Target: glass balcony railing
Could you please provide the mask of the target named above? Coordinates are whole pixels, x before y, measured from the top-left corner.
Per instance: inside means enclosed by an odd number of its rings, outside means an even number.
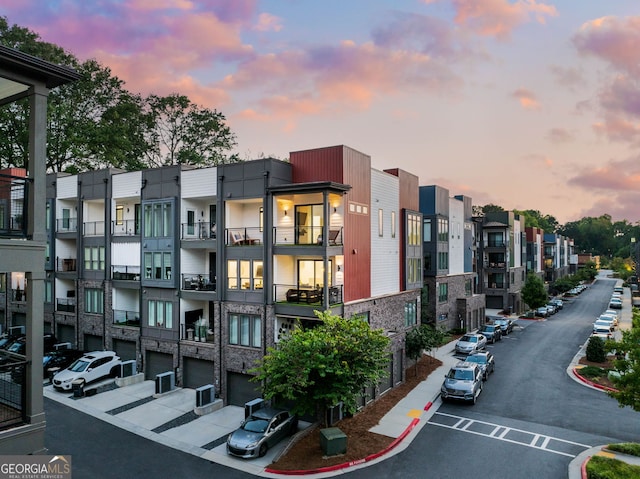
[[[78,218],[63,218],[56,220],[56,232],[61,233],[73,233],[77,232],[78,222]]]
[[[140,273],[141,269],[140,266],[112,265],[112,279],[115,280],[136,281],[140,281]]]
[[[76,308],[76,298],[56,298],[56,311],[61,312],[74,313]]]
[[[181,275],[182,277],[182,290],[205,291],[216,291],[216,283],[214,277],[212,281],[209,274],[185,273]]]
[[[324,305],[324,287],[311,288],[298,285],[280,284],[275,284],[275,301],[282,302],[306,305]],[[343,285],[334,285],[328,287],[328,300],[327,305],[332,306],[343,303]]]
[[[199,222],[195,223],[181,223],[181,239],[186,240],[195,240],[216,239],[217,232],[216,223],[214,222]]]
[[[263,233],[261,228],[257,227],[246,227],[242,228],[229,228],[225,230],[225,244],[232,246],[259,245],[262,243]]]
[[[83,225],[83,236],[105,236],[105,221],[93,221],[91,222],[85,222]]]
[[[140,313],[137,311],[122,310],[118,309],[113,309],[113,324],[120,326],[127,326],[140,327]]]
[[[73,272],[77,271],[77,263],[75,258],[56,258],[56,271],[61,272]]]
[[[320,226],[292,226],[290,227],[274,227],[273,232],[274,244],[279,245],[312,245],[316,246],[320,245],[335,246],[343,245],[343,227],[338,227],[329,229],[327,241],[325,242],[323,237],[324,227]]]
[[[112,225],[111,232],[113,236],[125,236],[140,235],[140,221],[132,220],[123,220],[119,222],[113,220]]]

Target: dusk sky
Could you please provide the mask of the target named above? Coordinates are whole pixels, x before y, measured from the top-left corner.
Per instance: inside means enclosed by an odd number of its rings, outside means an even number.
[[[238,139],[237,151],[244,160],[270,155],[286,159],[291,151],[343,144],[371,156],[374,169],[401,168],[419,176],[421,185],[435,184],[448,188],[451,195],[470,195],[474,205],[497,204],[507,209],[532,209],[554,216],[562,223],[607,213],[615,220],[640,221],[640,1],[636,0],[79,0],[1,0],[0,12],[9,22],[31,30],[83,60],[94,58],[125,82],[125,88],[137,94],[183,94],[199,105],[222,112]]]

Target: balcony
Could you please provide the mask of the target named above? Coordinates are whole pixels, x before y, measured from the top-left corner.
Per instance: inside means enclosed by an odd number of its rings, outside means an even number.
[[[17,289],[11,289],[11,292],[10,297],[12,301],[21,303],[25,303],[27,300],[26,295],[26,291],[20,288],[15,288]]]
[[[181,223],[181,240],[199,240],[216,239],[216,222],[201,222],[195,223]]]
[[[83,236],[105,236],[105,221],[92,221],[83,223]]]
[[[77,233],[78,220],[77,218],[64,218],[56,220],[56,233]]]
[[[182,279],[182,290],[191,291],[216,291],[216,286],[215,277],[212,282],[210,275],[206,274],[190,273],[185,273],[181,275]]]
[[[112,280],[131,281],[140,281],[140,266],[112,265]]]
[[[60,312],[71,313],[75,313],[76,307],[76,298],[56,298],[56,311]]]
[[[27,233],[28,192],[33,180],[27,178],[11,175],[0,174],[0,237],[10,237],[27,238]]]
[[[140,235],[140,221],[132,220],[124,220],[120,221],[112,221],[111,232],[113,236],[127,236]]]
[[[113,324],[117,326],[123,326],[140,327],[140,313],[137,311],[133,311],[114,309],[113,312]]]
[[[259,245],[262,243],[263,233],[261,228],[257,227],[247,227],[245,228],[229,228],[225,230],[225,245],[230,246],[238,246]]]
[[[206,320],[202,319],[194,322],[181,325],[181,340],[209,343],[214,343],[214,337],[213,332],[210,328]]]
[[[56,272],[73,272],[77,271],[76,258],[56,258]]]
[[[289,285],[275,284],[275,298],[276,302],[282,302],[290,304],[324,306],[324,288],[321,287],[315,288],[300,287],[299,285]],[[342,284],[328,287],[328,306],[334,306],[342,303]]]
[[[497,240],[490,240],[485,243],[485,248],[502,248],[506,247],[506,243],[504,240],[500,239],[495,239]]]
[[[506,286],[507,285],[503,282],[491,282],[485,284],[485,288],[490,289],[504,289]]]
[[[274,245],[298,245],[321,246],[341,246],[343,243],[343,227],[338,227],[334,229],[329,229],[328,239],[325,243],[323,236],[324,227],[320,226],[298,226],[296,227],[274,227],[273,230]]]
[[[0,403],[3,405],[0,408],[0,430],[6,430],[20,425],[26,423],[26,384],[27,378],[24,373],[24,369],[27,363],[24,359],[19,359],[15,358],[9,363],[0,366]]]

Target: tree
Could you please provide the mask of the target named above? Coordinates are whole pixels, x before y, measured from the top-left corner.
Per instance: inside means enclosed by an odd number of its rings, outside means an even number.
[[[263,397],[269,399],[293,401],[292,412],[300,414],[314,414],[326,425],[326,410],[342,402],[346,411],[352,414],[357,410],[357,399],[365,387],[376,384],[386,375],[389,358],[389,339],[382,330],[372,330],[366,322],[356,318],[346,319],[323,312],[315,311],[322,324],[310,329],[296,328],[274,348],[269,348],[267,354],[251,372],[257,375],[251,380],[262,383]]]
[[[600,338],[595,336],[591,336],[587,344],[586,351],[586,357],[588,361],[596,362],[601,363],[605,362],[606,358],[606,353],[604,345],[604,341]]]
[[[608,392],[609,395],[617,400],[620,407],[629,406],[640,413],[640,310],[634,308],[632,315],[632,328],[622,332],[622,339],[619,341],[607,341],[604,346],[608,352],[615,352],[617,358],[614,362],[615,375],[611,375],[611,379],[617,390]]]
[[[199,107],[191,102],[186,96],[175,94],[164,97],[150,95],[146,100],[149,115],[152,119],[152,128],[149,133],[149,142],[153,147],[147,151],[149,166],[153,167],[180,164],[188,164],[202,166],[209,166],[240,161],[237,155],[227,156],[225,152],[229,151],[236,145],[235,136],[224,123],[225,118],[221,113],[204,108]]]
[[[546,304],[548,300],[548,294],[541,279],[533,273],[528,273],[526,281],[521,292],[521,296],[523,300],[530,308],[535,309]]]
[[[559,224],[555,217],[548,215],[543,215],[540,211],[528,209],[523,211],[515,210],[513,212],[522,215],[525,219],[525,225],[528,227],[535,227],[543,229],[547,233],[553,233],[558,229]]]

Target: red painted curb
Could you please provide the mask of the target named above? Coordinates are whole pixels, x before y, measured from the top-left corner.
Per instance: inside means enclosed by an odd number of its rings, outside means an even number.
[[[404,430],[402,434],[395,439],[388,447],[379,452],[370,455],[365,458],[327,467],[308,470],[296,470],[290,471],[274,470],[269,468],[265,468],[265,472],[284,475],[302,475],[336,471],[342,469],[365,463],[377,458],[387,453],[397,446],[411,431],[418,423],[420,419],[414,418],[408,427]]]
[[[576,377],[583,382],[595,388],[605,391],[618,392],[618,390],[614,388],[612,388],[605,386],[600,385],[589,380],[578,373],[577,370],[580,368],[573,368],[573,372]]]
[[[581,475],[582,479],[586,479],[588,478],[586,470],[586,466],[589,461],[591,457],[592,456],[588,456],[583,462],[581,466]]]
[[[424,410],[424,411],[428,411],[431,407],[433,403],[431,401],[426,404],[428,405],[425,405]]]

